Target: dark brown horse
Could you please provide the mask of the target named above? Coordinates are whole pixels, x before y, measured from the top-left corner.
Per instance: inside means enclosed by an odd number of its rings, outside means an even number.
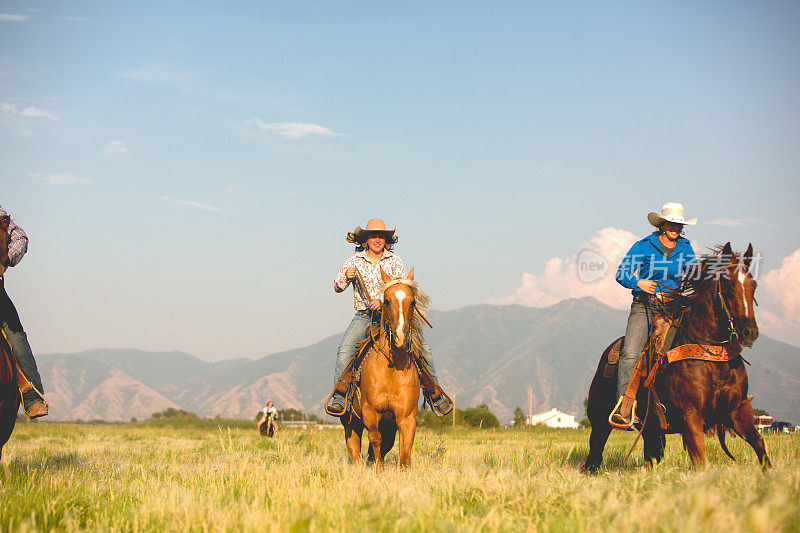
[[[380,330],[362,363],[360,385],[353,399],[353,417],[348,412],[340,418],[345,431],[346,445],[354,464],[361,461],[362,432],[366,427],[370,444],[367,460],[375,462],[377,471],[383,470],[383,459],[393,446],[398,430],[400,434],[399,454],[401,467],[408,467],[415,434],[420,388],[419,376],[410,352],[421,353],[421,326],[419,316],[415,309],[424,314],[429,300],[413,280],[415,271],[412,267],[406,279],[393,280],[381,270],[384,285],[384,303],[381,315]]]
[[[725,428],[730,428],[753,447],[763,468],[771,467],[762,437],[755,428],[752,408],[748,394],[748,377],[741,354],[728,361],[682,360],[670,364],[654,379],[655,396],[643,384],[638,388],[636,416],[645,423],[642,429],[645,461],[651,466],[663,458],[667,433],[682,433],[684,446],[696,468],[706,464],[704,432],[715,426],[723,450],[732,458],[725,444]],[[653,320],[674,320],[680,313],[684,313],[672,346],[695,344],[732,347],[734,354],[738,343],[750,348],[759,334],[754,314],[756,282],[750,274],[753,251],[751,243],[744,255],[734,254],[728,242],[715,253],[701,258],[698,264],[692,267],[678,288],[665,300],[651,299],[655,314]],[[601,466],[603,449],[611,431],[608,418],[616,403],[616,376],[609,378],[604,377],[608,349],[602,356],[589,391],[587,414],[591,424],[590,449],[583,471],[595,472]],[[654,397],[659,399],[666,409],[667,431],[663,430],[656,414]]]
[[[11,350],[5,338],[0,333],[0,457],[2,457],[2,448],[8,440],[13,432],[20,403],[20,396],[17,384],[16,368],[11,359]],[[10,221],[9,216],[2,216],[0,220],[0,265],[8,256],[8,250],[10,239],[8,232]]]

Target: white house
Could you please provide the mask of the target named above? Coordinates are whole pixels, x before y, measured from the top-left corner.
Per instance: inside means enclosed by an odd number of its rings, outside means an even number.
[[[564,413],[554,408],[549,411],[538,414],[534,414],[532,417],[528,417],[527,422],[529,425],[544,424],[550,427],[561,428],[570,428],[574,429],[579,427],[579,424],[575,420],[575,416]]]

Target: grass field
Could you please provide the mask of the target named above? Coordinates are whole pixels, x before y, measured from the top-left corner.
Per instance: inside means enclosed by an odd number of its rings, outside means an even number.
[[[36,423],[20,424],[4,450],[0,478],[0,531],[52,530],[267,530],[314,531],[368,529],[396,531],[522,530],[563,531],[681,531],[703,529],[734,531],[800,531],[800,435],[772,435],[766,439],[775,469],[762,474],[751,449],[740,438],[727,441],[738,463],[725,458],[715,438],[707,440],[710,468],[693,472],[677,436],[668,437],[666,460],[651,472],[643,467],[640,448],[626,465],[622,461],[634,435],[617,432],[607,446],[605,469],[595,477],[578,472],[587,452],[588,430],[467,430],[418,432],[410,471],[398,470],[396,449],[388,455],[386,471],[378,475],[369,467],[348,465],[341,430],[283,429],[275,439],[260,438],[251,423],[205,421],[180,427],[142,423],[107,426]]]

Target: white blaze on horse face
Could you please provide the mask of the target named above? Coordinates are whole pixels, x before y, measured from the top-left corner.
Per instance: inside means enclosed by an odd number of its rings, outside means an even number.
[[[398,322],[396,330],[397,335],[396,340],[398,347],[404,345],[404,333],[403,333],[405,322],[403,307],[402,302],[406,298],[406,294],[404,290],[400,289],[395,292],[399,305],[399,315]]]
[[[746,276],[744,271],[740,269],[738,273],[737,279],[741,286],[742,292],[742,300],[744,305],[745,311],[745,316],[749,317],[750,313],[748,304],[747,300],[747,296],[745,288],[745,284]]]

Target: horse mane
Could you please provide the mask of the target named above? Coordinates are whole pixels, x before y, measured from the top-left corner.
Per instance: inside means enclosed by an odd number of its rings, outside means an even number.
[[[669,298],[663,301],[661,305],[669,314],[682,311],[696,304],[702,296],[712,290],[719,276],[708,273],[712,268],[721,272],[731,264],[739,260],[740,254],[733,252],[729,255],[722,253],[724,246],[718,245],[710,249],[710,253],[704,254],[698,258],[698,262],[687,266],[684,275],[677,287],[667,292]]]
[[[428,311],[430,303],[430,299],[428,295],[420,289],[419,285],[414,281],[405,279],[402,283],[411,289],[415,307],[417,312],[412,313],[411,323],[410,346],[411,351],[418,355],[422,355],[422,346],[424,342],[424,336],[423,329],[425,325],[420,315],[426,315]]]

